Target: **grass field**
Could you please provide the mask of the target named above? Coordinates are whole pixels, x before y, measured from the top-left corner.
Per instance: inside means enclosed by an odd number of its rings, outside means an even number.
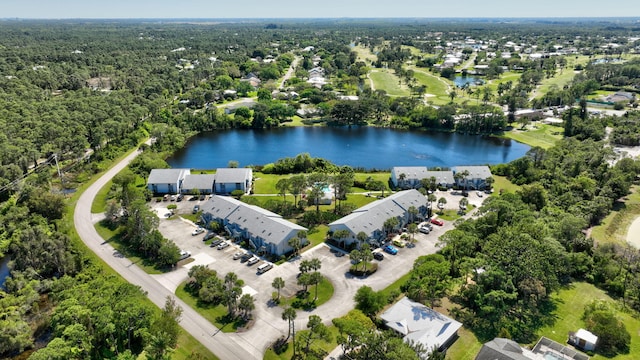
[[[626,238],[629,227],[634,220],[640,216],[640,194],[637,186],[633,186],[631,194],[627,196],[624,203],[619,203],[615,205],[613,211],[603,220],[601,224],[592,229],[591,236],[596,243],[614,243],[620,245],[626,244]]]
[[[583,313],[585,305],[596,299],[614,302],[605,292],[588,283],[574,283],[568,288],[560,291],[552,296],[556,304],[557,308],[555,312],[556,321],[553,325],[541,329],[538,333],[539,336],[544,336],[553,340],[561,344],[565,344],[567,340],[568,332],[577,330],[585,325],[581,317]],[[631,336],[631,345],[629,354],[623,354],[612,357],[605,357],[597,354],[591,357],[592,360],[601,360],[605,359],[616,360],[625,360],[640,359],[640,343],[638,336],[640,333],[640,320],[625,312],[618,311],[617,315],[624,323]]]
[[[213,354],[197,340],[185,331],[181,329],[181,332],[178,338],[178,343],[177,347],[172,354],[171,359],[176,360],[185,360],[197,358],[195,354],[199,354],[203,360],[217,360],[218,358]]]
[[[513,130],[509,131],[504,134],[504,137],[526,144],[533,147],[540,147],[544,149],[547,149],[555,145],[558,140],[562,139],[564,130],[562,127],[537,123],[534,125],[530,125],[526,130],[520,130],[520,124],[511,124],[514,126]]]
[[[500,190],[504,190],[504,192],[509,192],[514,193],[519,190],[520,190],[520,186],[516,185],[512,183],[505,177],[504,176],[492,175],[495,181],[493,185],[494,193],[492,194],[497,195],[500,193]]]
[[[374,69],[369,72],[368,76],[373,83],[373,88],[376,90],[382,90],[386,91],[387,95],[392,96],[409,96],[409,91],[404,83],[400,84],[399,82],[400,80],[391,70],[387,69]]]
[[[414,76],[419,83],[419,84],[427,86],[426,93],[435,96],[427,97],[427,102],[433,105],[443,105],[450,102],[449,92],[451,91],[452,85],[445,80],[436,75],[431,74],[426,70],[414,67],[410,67],[414,72]]]
[[[312,344],[312,349],[320,348],[328,353],[338,346],[336,339],[339,334],[339,332],[337,328],[333,326],[329,326],[328,328],[331,334],[331,341],[317,340]],[[290,342],[286,351],[280,354],[276,354],[273,350],[269,348],[266,352],[263,359],[266,360],[288,360],[293,358],[293,347]],[[302,330],[300,331],[296,331],[296,339],[300,339],[300,335],[305,333],[309,330]]]
[[[370,51],[369,48],[365,47],[361,45],[360,45],[353,47],[352,50],[357,53],[357,59],[358,61],[362,61],[368,64],[369,64],[376,61],[377,60],[377,56]]]

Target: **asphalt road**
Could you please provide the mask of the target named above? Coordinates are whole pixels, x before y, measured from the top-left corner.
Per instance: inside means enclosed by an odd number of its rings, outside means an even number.
[[[173,298],[178,305],[182,307],[183,312],[180,324],[185,330],[221,359],[262,359],[262,352],[251,346],[243,346],[238,339],[231,339],[228,334],[221,332],[214,326],[178,298],[163,286],[125,257],[121,257],[110,244],[105,243],[96,230],[92,221],[91,206],[99,190],[114,176],[125,167],[138,155],[137,150],[114,166],[89,187],[80,197],[76,205],[74,216],[75,227],[80,237],[87,246],[125,279],[132,284],[139,286],[147,295],[150,300],[160,308],[164,306],[167,297]]]

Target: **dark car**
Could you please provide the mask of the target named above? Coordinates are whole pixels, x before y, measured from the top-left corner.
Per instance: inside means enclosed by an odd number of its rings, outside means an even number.
[[[209,232],[203,237],[203,241],[206,241],[215,237],[217,235],[213,232]]]
[[[245,262],[249,260],[249,259],[253,257],[253,254],[246,252],[248,253],[246,253],[240,257],[241,262]]]
[[[219,238],[215,240],[210,244],[210,247],[215,247],[224,241],[224,240]]]
[[[192,213],[195,214],[200,210],[200,206],[199,205],[195,205],[193,208]]]
[[[373,252],[373,256],[375,260],[381,261],[385,258],[384,257],[383,253],[379,252]]]
[[[180,202],[181,201],[184,199],[184,195],[183,194],[179,194],[176,199],[176,201]]]

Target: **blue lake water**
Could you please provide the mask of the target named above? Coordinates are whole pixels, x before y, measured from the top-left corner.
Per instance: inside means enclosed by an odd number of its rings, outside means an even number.
[[[461,88],[465,86],[465,84],[474,85],[478,82],[482,82],[482,80],[476,78],[471,76],[465,76],[467,77],[460,76],[456,76],[454,79],[454,83],[456,87]]]
[[[10,270],[8,266],[8,264],[10,260],[9,256],[5,256],[4,258],[0,258],[0,288],[3,288],[6,279],[10,274]]]
[[[230,160],[238,161],[241,168],[250,165],[264,165],[285,157],[293,157],[301,153],[308,153],[313,157],[325,158],[338,165],[347,165],[369,169],[390,169],[395,166],[451,167],[458,165],[476,165],[506,163],[523,156],[529,150],[529,146],[514,141],[494,137],[435,132],[407,131],[370,127],[283,127],[269,130],[232,130],[202,133],[190,139],[186,146],[167,160],[172,168],[210,169],[227,166]]]

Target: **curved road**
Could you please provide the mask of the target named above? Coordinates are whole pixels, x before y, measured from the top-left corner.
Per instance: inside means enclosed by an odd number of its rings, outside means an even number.
[[[76,205],[74,215],[74,221],[77,232],[85,244],[96,254],[131,284],[139,286],[146,292],[149,299],[160,308],[164,307],[165,301],[168,296],[174,299],[178,305],[182,307],[183,312],[180,324],[183,328],[212,352],[221,359],[262,359],[262,353],[249,344],[239,344],[239,339],[232,339],[226,334],[220,331],[205,319],[150,276],[125,257],[120,257],[113,247],[102,239],[94,227],[91,211],[91,206],[99,190],[112,178],[132,161],[140,153],[136,150],[110,169],[81,194]]]

